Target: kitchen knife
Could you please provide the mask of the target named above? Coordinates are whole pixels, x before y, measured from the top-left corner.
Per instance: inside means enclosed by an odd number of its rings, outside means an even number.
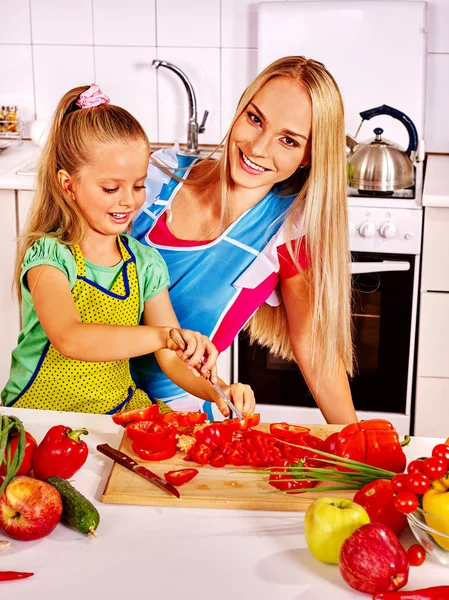
[[[211,381],[210,376],[210,372],[200,374],[212,385],[215,390],[225,402],[230,409],[239,419],[243,419],[243,415],[235,406],[232,402],[219,386]],[[176,343],[183,352],[187,346],[186,342],[178,330],[172,328],[169,333],[169,334],[174,343]],[[196,367],[200,372],[202,365],[199,363]]]
[[[141,476],[162,489],[180,499],[180,494],[176,487],[166,481],[145,467],[139,464],[126,454],[118,450],[113,448],[108,444],[97,445],[97,450],[103,454],[129,470]]]

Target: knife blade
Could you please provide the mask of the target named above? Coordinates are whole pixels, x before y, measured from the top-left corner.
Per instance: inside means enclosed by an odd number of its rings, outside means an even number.
[[[122,466],[146,479],[148,481],[159,487],[168,493],[180,498],[180,494],[176,487],[166,481],[145,467],[139,464],[126,454],[118,450],[113,448],[108,444],[97,445],[97,450],[101,453],[110,458]]]
[[[210,378],[210,372],[200,374],[211,384],[214,389],[225,402],[230,409],[239,419],[243,419],[242,413],[237,409],[233,403],[223,391],[217,384],[212,382]],[[187,346],[187,345],[184,339],[178,330],[172,328],[169,333],[169,334],[174,343],[176,343],[183,352]],[[202,366],[200,362],[196,367],[200,372]]]

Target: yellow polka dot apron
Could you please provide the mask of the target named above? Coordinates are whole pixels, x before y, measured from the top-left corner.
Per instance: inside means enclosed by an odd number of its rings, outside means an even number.
[[[112,414],[124,408],[128,409],[152,403],[146,393],[137,388],[130,374],[129,359],[103,362],[87,362],[63,357],[48,340],[37,366],[28,384],[17,398],[8,405],[17,407],[92,413]],[[83,254],[79,246],[73,246],[72,251],[77,265],[77,278],[72,294],[83,323],[94,323],[137,326],[139,322],[139,285],[135,258],[125,241],[118,237],[118,243],[123,260],[123,266],[110,291],[87,278]]]

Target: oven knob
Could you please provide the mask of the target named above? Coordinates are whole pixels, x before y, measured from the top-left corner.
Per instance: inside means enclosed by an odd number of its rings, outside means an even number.
[[[381,226],[379,230],[380,235],[384,238],[385,238],[389,239],[394,237],[397,231],[396,227],[393,223],[389,222],[384,222]]]
[[[359,230],[360,235],[365,238],[371,238],[375,236],[376,232],[376,228],[374,224],[370,222],[366,221],[360,225]]]

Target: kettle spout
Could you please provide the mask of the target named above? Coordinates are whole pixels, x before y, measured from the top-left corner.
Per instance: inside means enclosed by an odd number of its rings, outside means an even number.
[[[355,138],[349,134],[346,134],[346,143],[347,147],[351,150],[356,146],[357,146],[359,142],[358,142],[356,138]]]

